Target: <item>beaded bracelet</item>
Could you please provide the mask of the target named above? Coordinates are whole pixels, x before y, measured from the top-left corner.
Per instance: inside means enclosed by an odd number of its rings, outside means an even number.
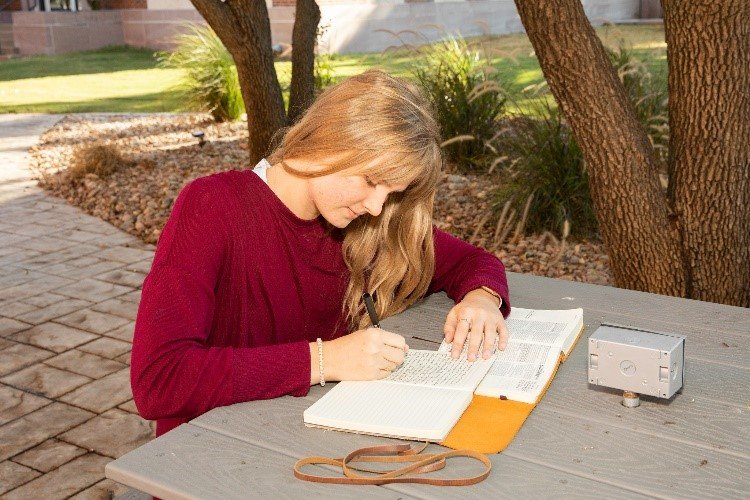
[[[320,383],[319,381],[320,386],[325,386],[324,370],[323,359],[323,342],[321,338],[317,338],[318,351],[319,357],[319,365]]]

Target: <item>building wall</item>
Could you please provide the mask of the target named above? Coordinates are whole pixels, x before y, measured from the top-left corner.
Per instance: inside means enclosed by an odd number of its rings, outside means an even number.
[[[321,26],[325,27],[320,46],[322,50],[337,53],[360,52],[377,52],[402,44],[419,44],[440,39],[448,32],[469,36],[485,34],[501,34],[524,31],[513,0],[490,0],[399,2],[359,2],[332,0],[330,4],[320,0]],[[13,12],[14,41],[21,54],[50,54],[98,48],[105,45],[122,44],[166,50],[172,46],[171,38],[184,29],[186,23],[206,23],[188,0],[148,0],[147,9],[103,10],[73,13],[65,12]],[[641,0],[582,0],[590,20],[595,24],[639,17]],[[271,6],[269,10],[273,43],[291,43],[295,8],[291,6]],[[143,0],[115,0],[129,5]],[[154,9],[154,5],[173,6],[168,9]]]
[[[321,12],[321,25],[326,27],[321,40],[321,48],[326,51],[338,53],[359,52],[378,52],[402,43],[417,44],[440,39],[447,32],[459,32],[465,36],[487,34],[501,34],[524,31],[512,0],[318,0]],[[587,13],[594,24],[639,17],[641,0],[582,0]],[[291,35],[294,21],[294,0],[268,0],[273,43],[291,43]],[[149,11],[160,9],[178,9],[195,10],[189,0],[148,0]],[[417,30],[421,35],[401,33],[401,42],[394,34],[405,30]]]
[[[184,31],[185,23],[206,24],[201,15],[194,9],[182,9],[161,11],[151,10],[140,10],[122,11],[123,32],[126,44],[139,47],[148,47],[162,50],[169,49],[173,46],[172,40],[174,35]],[[269,10],[269,17],[272,28],[272,43],[291,43],[293,25],[294,21],[294,7],[277,7]]]
[[[83,50],[91,50],[109,45],[121,45],[125,43],[121,25],[120,11],[53,12],[34,12],[13,12],[13,34],[15,46],[21,55],[40,54],[50,55]]]
[[[22,0],[12,0],[8,5],[4,7],[3,11],[19,11],[24,10],[22,4]],[[0,0],[0,5],[4,4],[6,0]]]
[[[1,22],[0,25],[0,55],[8,55],[15,54],[16,52],[13,35],[13,25],[10,23]]]
[[[348,4],[352,5],[371,4],[391,4],[398,3],[444,1],[463,1],[461,0],[316,0],[319,6],[330,4]],[[190,0],[147,0],[148,6],[147,8],[151,10],[166,10],[185,9],[192,10],[194,7]],[[269,9],[273,7],[287,7],[296,5],[296,0],[266,0],[266,4]]]
[[[419,44],[440,39],[448,32],[459,32],[464,36],[524,32],[513,0],[471,0],[465,1],[386,3],[352,4],[321,4],[321,26],[328,26],[321,40],[321,48],[336,53],[359,52],[378,52],[399,44]],[[610,21],[638,18],[640,11],[640,0],[583,0],[583,5],[590,20],[597,25]]]
[[[103,4],[106,8],[111,9],[147,9],[147,0],[103,0]]]
[[[147,0],[147,8],[150,10],[195,10],[193,4],[188,0]]]
[[[164,11],[138,10],[121,11],[122,19],[122,30],[125,42],[129,45],[139,47],[148,47],[161,50],[172,48],[172,40],[175,35],[182,32],[186,23],[206,24],[201,15],[194,9],[189,10],[168,10]]]

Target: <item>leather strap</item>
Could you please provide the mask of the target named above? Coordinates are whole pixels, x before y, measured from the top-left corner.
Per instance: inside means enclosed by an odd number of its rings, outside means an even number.
[[[456,450],[435,454],[422,454],[428,443],[413,447],[409,444],[387,445],[360,448],[341,458],[331,458],[319,456],[312,456],[298,460],[294,466],[294,475],[299,479],[312,482],[339,484],[380,485],[392,483],[415,483],[444,486],[461,486],[475,484],[485,479],[491,471],[491,462],[485,455],[469,450]],[[476,476],[446,479],[422,477],[417,475],[444,469],[447,458],[465,457],[477,460],[484,465],[484,471]],[[307,465],[329,465],[340,467],[345,477],[326,476],[304,473],[301,469]],[[350,465],[361,462],[394,463],[405,463],[409,464],[402,467],[389,470],[380,470]],[[354,471],[378,474],[374,476],[358,474]]]

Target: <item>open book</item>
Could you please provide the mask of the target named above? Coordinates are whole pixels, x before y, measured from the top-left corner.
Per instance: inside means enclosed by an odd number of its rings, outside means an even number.
[[[404,364],[384,379],[375,381],[354,381],[340,382],[324,396],[305,411],[303,415],[304,424],[354,432],[418,440],[441,441],[445,438],[471,402],[474,393],[532,403],[538,400],[555,371],[561,353],[567,356],[583,329],[582,309],[550,311],[514,308],[506,321],[509,329],[509,343],[504,351],[499,351],[488,360],[467,361],[465,353],[456,361],[449,356],[450,346],[444,343],[438,351],[408,350]]]
[[[557,368],[560,354],[567,357],[583,329],[582,309],[562,310],[540,310],[513,308],[511,314],[506,320],[509,333],[509,341],[504,351],[497,351],[493,365],[476,389],[475,394],[485,396],[506,398],[512,400],[529,403],[536,403]],[[449,353],[451,346],[444,342],[438,350]]]

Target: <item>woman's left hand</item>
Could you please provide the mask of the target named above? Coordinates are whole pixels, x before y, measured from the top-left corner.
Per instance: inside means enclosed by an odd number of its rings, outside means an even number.
[[[462,300],[451,309],[447,316],[444,326],[444,334],[446,342],[452,343],[451,357],[457,360],[460,355],[467,337],[469,342],[467,358],[470,362],[476,360],[479,353],[480,344],[482,347],[482,359],[488,359],[493,353],[496,339],[498,349],[504,350],[507,344],[508,338],[507,328],[499,307],[499,299],[481,288],[467,293]]]

